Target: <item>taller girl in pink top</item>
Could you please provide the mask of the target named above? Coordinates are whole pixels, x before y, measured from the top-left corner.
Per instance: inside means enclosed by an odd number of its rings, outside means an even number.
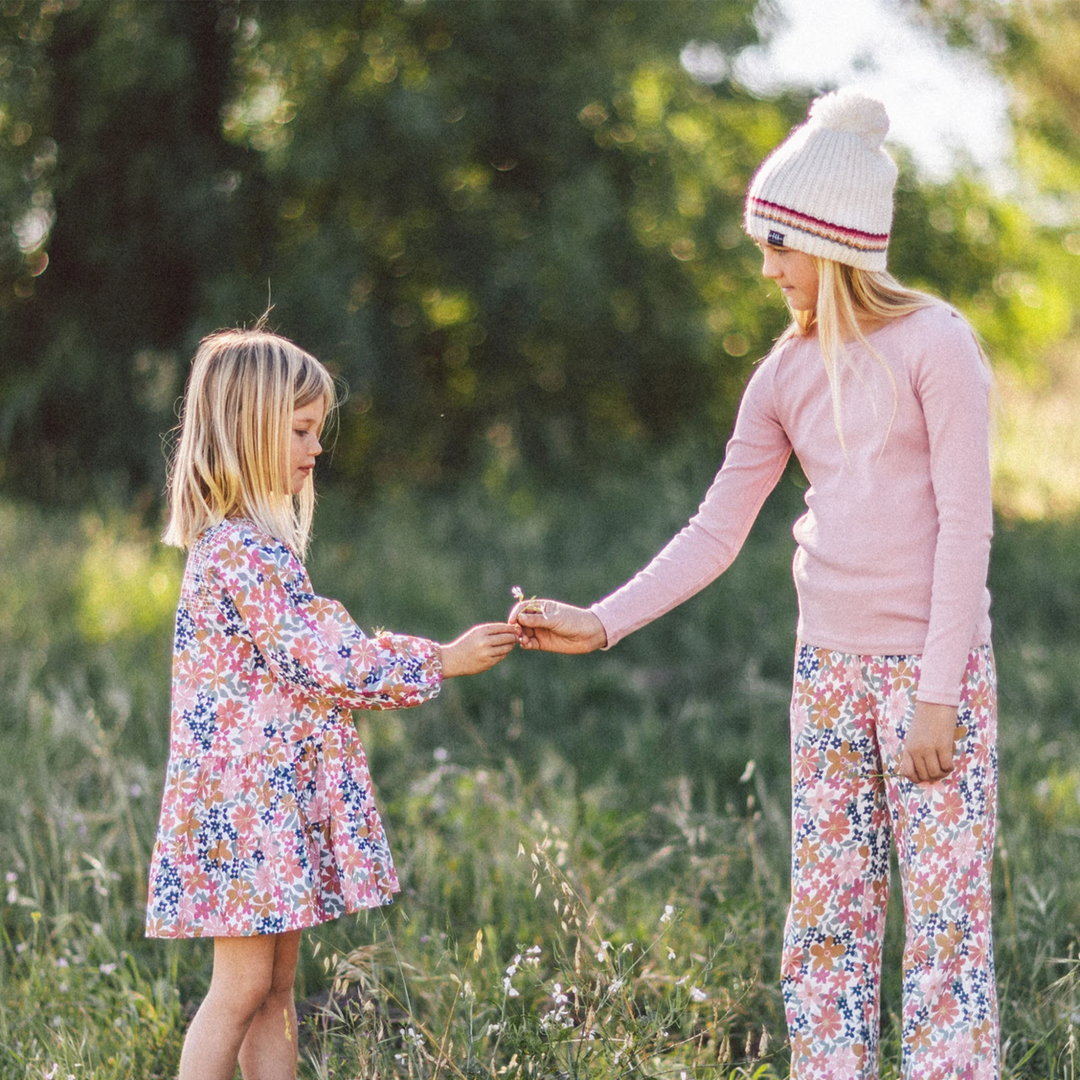
[[[792,894],[784,935],[782,985],[791,1042],[791,1076],[806,1080],[877,1077],[880,971],[892,838],[896,843],[904,893],[906,941],[903,965],[903,1075],[908,1080],[998,1077],[998,1026],[990,927],[991,867],[996,801],[996,693],[986,583],[992,523],[988,434],[990,375],[972,331],[954,310],[934,298],[905,288],[885,272],[896,167],[881,147],[889,122],[879,101],[845,91],[815,100],[807,120],[766,161],[750,184],[744,226],[764,252],[763,272],[784,294],[794,320],[747,385],[725,459],[696,516],[635,578],[588,610],[549,600],[514,607],[523,647],[575,653],[608,647],[702,589],[729,566],[793,451],[810,483],[805,512],[795,524],[794,574],[799,600],[798,640],[791,711],[792,813]]]
[[[389,902],[399,887],[362,749],[349,710],[411,707],[435,696],[445,678],[485,671],[505,657],[517,641],[513,626],[501,623],[479,624],[448,645],[390,632],[365,636],[340,604],[314,595],[303,564],[314,507],[313,473],[324,422],[335,403],[334,381],[314,356],[261,327],[215,333],[202,342],[193,362],[184,402],[179,441],[171,464],[166,542],[189,549],[176,620],[169,757],[160,820],[150,871],[146,932],[150,937],[215,939],[211,985],[184,1038],[179,1080],[233,1080],[238,1060],[244,1078],[295,1080],[297,1065],[293,982],[302,930],[342,915]]]

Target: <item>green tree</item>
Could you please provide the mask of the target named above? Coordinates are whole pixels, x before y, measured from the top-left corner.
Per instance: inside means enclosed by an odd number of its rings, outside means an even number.
[[[351,388],[330,473],[348,484],[431,481],[485,469],[494,482],[519,466],[524,476],[576,476],[683,438],[723,441],[749,369],[784,324],[784,308],[760,281],[757,251],[741,233],[742,195],[756,165],[805,113],[806,95],[761,102],[730,80],[726,62],[755,40],[752,1],[476,0],[284,4],[195,0],[181,4],[8,0],[0,10],[0,238],[0,480],[9,491],[77,499],[102,482],[153,499],[162,481],[161,433],[171,426],[188,359],[202,333],[257,317],[272,298],[274,325],[326,360]],[[902,278],[933,287],[972,315],[997,357],[1031,357],[1069,329],[1073,294],[1061,244],[1014,204],[992,196],[970,176],[930,187],[904,167],[892,264]],[[678,62],[690,41],[708,44],[716,81],[699,83]]]

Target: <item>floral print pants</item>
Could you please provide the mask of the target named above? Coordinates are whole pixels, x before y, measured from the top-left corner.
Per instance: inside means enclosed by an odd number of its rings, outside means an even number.
[[[932,785],[916,785],[898,775],[902,742],[914,714],[920,656],[850,655],[799,643],[791,710],[792,800],[792,895],[784,934],[782,985],[792,1050],[791,1077],[800,1080],[860,1080],[877,1076],[881,956],[888,894],[890,844],[895,835],[905,914],[902,1020],[903,1080],[995,1080],[998,1076],[998,1026],[991,937],[991,870],[996,808],[996,679],[990,646],[973,649],[964,673],[953,771]]]

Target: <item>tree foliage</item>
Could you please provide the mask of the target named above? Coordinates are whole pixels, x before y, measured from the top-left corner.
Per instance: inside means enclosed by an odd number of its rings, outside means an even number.
[[[327,361],[350,388],[331,472],[348,484],[427,481],[519,467],[531,476],[578,474],[676,440],[703,436],[721,443],[750,366],[784,324],[784,308],[760,281],[757,252],[740,231],[743,192],[758,162],[804,114],[806,97],[758,101],[727,77],[724,63],[755,40],[752,1],[447,0],[285,4],[195,0],[181,4],[8,0],[0,9],[0,414],[0,484],[43,497],[81,497],[91,482],[154,495],[162,478],[161,436],[172,424],[189,357],[202,333],[256,318],[272,300],[271,324]],[[966,177],[932,188],[904,168],[892,262],[900,276],[934,288],[971,313],[997,355],[1026,357],[1069,327],[1072,295],[1067,276],[1044,266],[1046,240],[1025,214]],[[716,82],[697,82],[679,62],[690,41],[709,43]]]

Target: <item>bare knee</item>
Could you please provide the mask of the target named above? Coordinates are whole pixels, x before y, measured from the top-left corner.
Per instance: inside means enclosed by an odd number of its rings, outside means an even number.
[[[271,992],[275,969],[275,942],[273,938],[255,938],[215,939],[214,966],[210,986],[206,1000],[218,1014],[231,1023],[245,1027],[262,1007]]]
[[[272,993],[273,982],[271,971],[246,972],[243,978],[231,977],[226,980],[213,977],[205,1001],[212,1004],[212,1008],[221,1015],[240,1027],[246,1027],[264,1005]]]

